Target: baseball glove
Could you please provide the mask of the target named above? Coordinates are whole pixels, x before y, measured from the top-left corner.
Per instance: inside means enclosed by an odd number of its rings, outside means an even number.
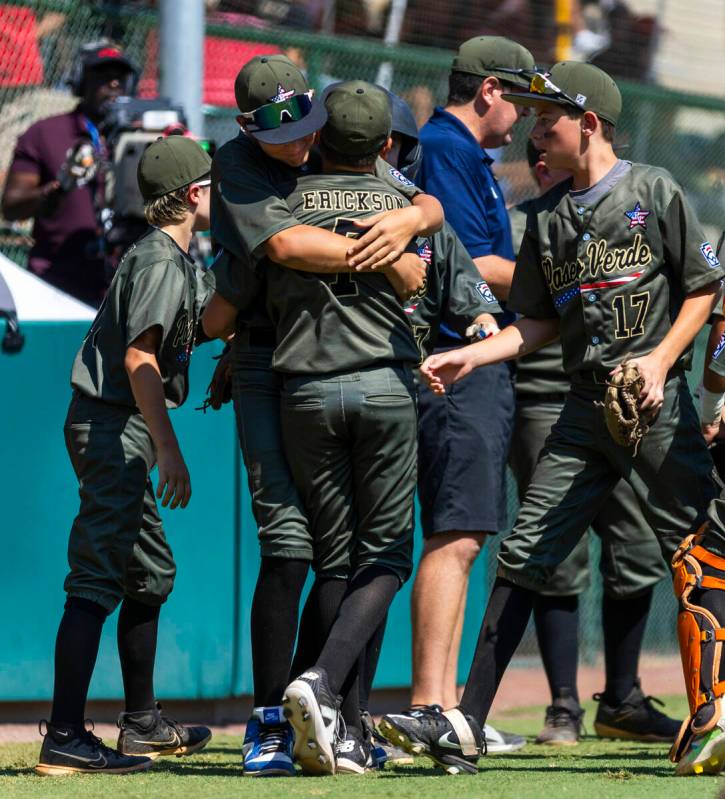
[[[231,356],[229,351],[225,349],[219,356],[216,356],[217,364],[207,389],[207,393],[202,405],[197,409],[205,412],[210,407],[214,410],[219,410],[225,404],[231,400],[232,396],[231,363]]]
[[[621,365],[621,370],[609,380],[603,404],[606,425],[614,441],[624,447],[634,446],[636,455],[639,444],[648,431],[650,419],[643,414],[638,407],[639,397],[644,385],[644,379],[640,374],[637,364],[631,361],[624,361]]]

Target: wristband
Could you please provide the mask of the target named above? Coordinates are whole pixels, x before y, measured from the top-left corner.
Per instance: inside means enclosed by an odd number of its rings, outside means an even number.
[[[703,424],[711,425],[717,423],[722,417],[723,408],[725,405],[725,394],[717,392],[712,392],[708,390],[703,386],[700,391],[700,417]]]

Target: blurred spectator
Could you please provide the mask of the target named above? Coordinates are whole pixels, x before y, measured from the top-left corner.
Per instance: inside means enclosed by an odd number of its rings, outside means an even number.
[[[7,220],[34,219],[33,233],[34,243],[29,254],[28,268],[49,283],[89,304],[99,306],[109,282],[104,265],[100,220],[105,202],[104,164],[107,154],[102,129],[109,108],[118,96],[132,92],[136,74],[135,69],[119,49],[106,41],[83,46],[69,83],[81,101],[73,111],[36,122],[18,139],[2,199],[2,211]]]
[[[615,77],[640,82],[650,79],[653,45],[657,29],[657,19],[651,16],[641,16],[634,14],[623,0],[599,0],[599,5],[604,13],[604,18],[608,27],[611,42],[609,46],[591,58],[591,62]]]

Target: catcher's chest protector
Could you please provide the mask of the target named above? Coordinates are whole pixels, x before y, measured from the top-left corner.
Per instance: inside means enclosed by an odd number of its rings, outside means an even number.
[[[710,552],[699,543],[706,529],[704,524],[697,533],[688,536],[679,547],[672,560],[675,593],[680,603],[680,611],[678,617],[678,635],[690,713],[683,725],[670,753],[670,759],[676,763],[687,750],[692,737],[706,733],[718,723],[721,713],[721,698],[725,692],[725,681],[720,682],[720,666],[725,630],[710,610],[690,602],[691,592],[705,589],[725,591],[725,559]],[[703,575],[703,565],[718,571],[720,576]]]

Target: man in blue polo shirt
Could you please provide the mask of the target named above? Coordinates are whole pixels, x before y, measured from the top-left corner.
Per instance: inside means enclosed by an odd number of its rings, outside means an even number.
[[[504,363],[476,371],[469,380],[458,383],[443,397],[437,397],[424,387],[420,388],[419,457],[419,494],[425,543],[413,590],[413,676],[412,705],[450,707],[457,703],[456,676],[469,573],[487,535],[498,533],[506,524],[505,472],[514,410],[514,394],[510,370]],[[480,292],[492,291],[499,300],[507,299],[515,262],[509,220],[502,192],[491,170],[492,160],[484,148],[500,147],[511,142],[511,129],[523,114],[511,111],[502,96],[503,91],[527,90],[535,61],[527,49],[504,37],[471,38],[460,46],[449,77],[449,96],[445,108],[438,108],[420,133],[424,159],[416,183],[440,200],[449,222],[476,263],[482,278]],[[489,751],[508,751],[524,744],[524,739],[486,729]],[[442,325],[436,352],[468,343]]]

